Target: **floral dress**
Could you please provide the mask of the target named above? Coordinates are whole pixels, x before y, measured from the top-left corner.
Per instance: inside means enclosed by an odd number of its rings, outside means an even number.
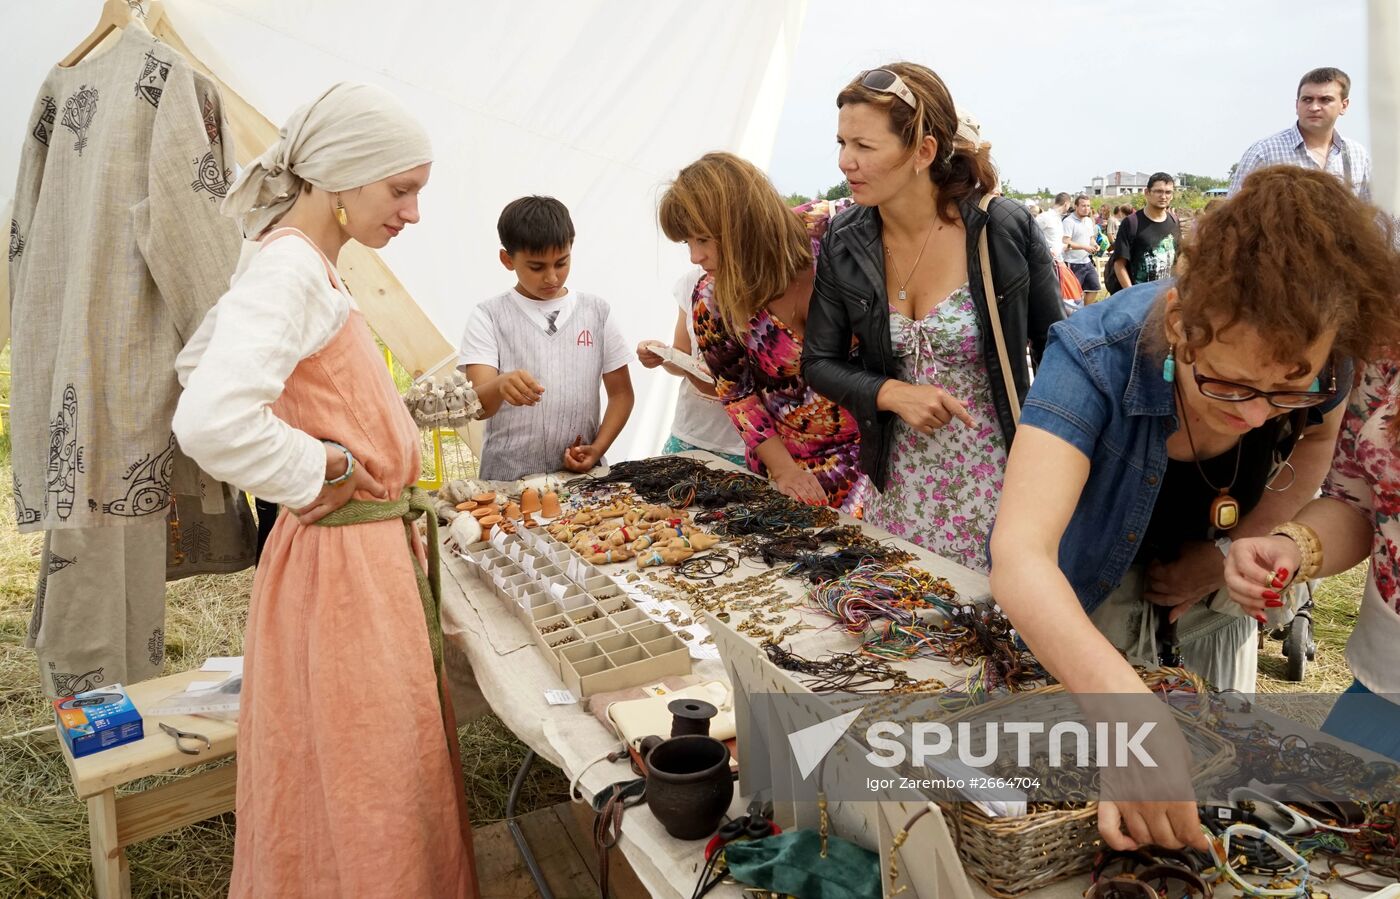
[[[1367,581],[1355,626],[1347,646],[1348,661],[1358,681],[1373,692],[1387,695],[1393,704],[1400,700],[1400,581],[1400,454],[1394,438],[1394,418],[1400,393],[1400,362],[1383,361],[1371,364],[1349,397],[1331,469],[1323,487],[1323,495],[1344,503],[1372,523],[1373,540]],[[1400,711],[1392,719],[1400,723]]]
[[[997,421],[988,375],[981,358],[974,301],[967,285],[962,285],[917,323],[891,307],[891,335],[895,351],[900,357],[899,379],[914,385],[937,385],[964,404],[976,425],[969,427],[956,420],[926,436],[900,419],[896,421],[886,488],[866,501],[866,519],[873,524],[945,558],[981,572],[988,571],[984,543],[993,522],[1003,483],[1007,454],[1004,436]]]

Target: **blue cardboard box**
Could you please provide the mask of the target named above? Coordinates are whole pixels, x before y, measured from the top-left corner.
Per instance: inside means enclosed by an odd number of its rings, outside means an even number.
[[[73,757],[78,758],[106,749],[140,740],[144,735],[142,718],[120,684],[114,684],[54,701],[58,731]]]

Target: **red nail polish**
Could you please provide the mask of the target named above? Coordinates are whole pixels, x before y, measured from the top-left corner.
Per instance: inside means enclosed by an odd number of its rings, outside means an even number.
[[[1289,570],[1282,567],[1278,569],[1277,574],[1278,577],[1286,580],[1289,576]]]
[[[1279,608],[1283,607],[1284,603],[1280,600],[1266,600],[1265,606],[1269,608]]]
[[[1259,614],[1254,617],[1261,624],[1267,624],[1266,618],[1263,614]]]
[[[1276,601],[1280,599],[1280,595],[1270,590],[1266,590],[1262,592],[1262,596],[1267,600],[1272,600]]]
[[[1280,579],[1276,578],[1271,582],[1271,586],[1275,589],[1280,589],[1286,584]]]

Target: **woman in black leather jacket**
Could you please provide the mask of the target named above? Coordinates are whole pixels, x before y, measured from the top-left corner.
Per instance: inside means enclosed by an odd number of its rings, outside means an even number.
[[[985,213],[978,203],[998,178],[974,122],[960,118],[944,83],[928,68],[910,63],[896,63],[860,74],[838,95],[840,163],[858,207],[836,217],[822,242],[801,371],[813,388],[855,414],[861,433],[861,464],[880,492],[866,504],[867,521],[973,569],[987,570],[984,543],[996,510],[1019,402],[1030,385],[1027,351],[1038,361],[1049,326],[1063,317],[1056,276],[1038,228],[1022,205],[996,197]],[[1008,395],[992,332],[978,252],[979,236],[988,229],[993,279],[1018,402]]]

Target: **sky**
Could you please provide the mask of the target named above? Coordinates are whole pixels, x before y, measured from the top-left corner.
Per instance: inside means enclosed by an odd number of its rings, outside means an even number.
[[[865,0],[810,0],[768,173],[782,192],[810,195],[840,182],[835,143],[836,93],[860,71],[900,58],[928,65],[945,80],[955,101],[978,118],[1002,176],[1016,190],[1080,191],[1094,175],[1116,170],[1185,172],[1222,178],[1252,142],[1294,123],[1293,102],[1298,79],[1307,70],[1324,65],[1344,69],[1353,79],[1351,107],[1338,123],[1340,133],[1370,145],[1366,108],[1366,0],[1178,0],[1150,3],[1133,0]]]

